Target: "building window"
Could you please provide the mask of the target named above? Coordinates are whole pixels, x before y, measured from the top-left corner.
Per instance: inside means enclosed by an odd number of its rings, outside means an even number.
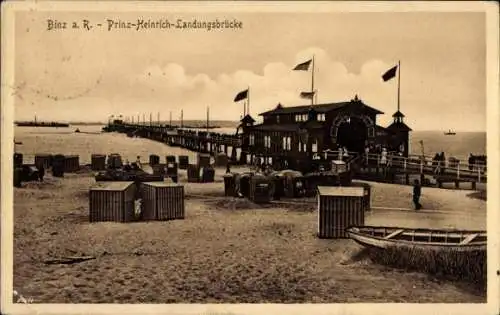
[[[279,123],[280,123],[280,117],[278,114],[276,117],[276,122]]]
[[[374,127],[369,127],[368,130],[368,137],[374,137],[374,133],[375,133]]]
[[[315,139],[314,140],[312,143],[312,149],[311,147],[312,152],[316,153],[317,151],[318,153],[318,141],[319,140]]]
[[[326,119],[326,114],[322,113],[317,115],[318,119],[317,117],[318,121],[325,121]]]
[[[253,146],[254,144],[255,146],[255,138],[254,134],[250,134],[249,137],[249,145]]]
[[[264,147],[269,148],[271,147],[271,137],[269,135],[265,135],[267,136],[264,136]]]
[[[289,136],[287,136],[282,138],[283,139],[282,146],[283,150],[287,150],[290,151],[291,149],[291,137]]]

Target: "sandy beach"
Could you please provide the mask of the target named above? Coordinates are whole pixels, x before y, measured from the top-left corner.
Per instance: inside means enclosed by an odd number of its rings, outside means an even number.
[[[377,264],[361,254],[364,248],[349,240],[323,240],[316,238],[317,214],[314,199],[293,200],[263,207],[243,199],[223,198],[222,169],[217,169],[216,182],[207,184],[187,183],[185,171],[180,171],[180,181],[185,185],[186,201],[186,219],[166,222],[110,223],[88,223],[88,189],[95,181],[91,172],[83,171],[78,174],[66,174],[63,179],[47,176],[45,182],[25,183],[23,188],[15,188],[14,289],[38,303],[305,303],[390,302],[431,302],[450,303],[486,301],[486,288],[416,272],[411,272]],[[470,192],[424,187],[422,201],[424,209],[417,213],[411,209],[411,186],[372,183],[372,211],[367,213],[366,224],[442,228],[486,229],[486,201],[466,197]],[[91,255],[97,259],[70,265],[46,265],[43,260],[73,255]]]

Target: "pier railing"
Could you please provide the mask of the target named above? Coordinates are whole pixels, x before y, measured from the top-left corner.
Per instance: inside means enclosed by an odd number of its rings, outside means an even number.
[[[367,154],[349,153],[346,155],[338,151],[329,151],[327,155],[329,159],[337,159],[343,155],[344,160],[352,159],[355,156],[359,156],[358,162],[359,166],[363,168],[372,168],[387,169],[404,174],[423,174],[433,176],[442,181],[474,181],[479,183],[487,181],[487,165],[480,163],[469,164],[467,161],[458,160],[448,161],[435,161],[430,157],[413,155],[408,157],[404,157],[393,154],[389,154],[385,155],[372,153]]]

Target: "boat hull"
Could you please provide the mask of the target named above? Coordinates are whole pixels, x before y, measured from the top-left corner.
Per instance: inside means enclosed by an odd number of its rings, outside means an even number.
[[[375,237],[358,232],[352,231],[352,229],[348,229],[347,232],[348,236],[359,244],[368,247],[382,249],[409,249],[413,250],[436,251],[465,252],[486,251],[486,242],[477,243],[473,243],[465,245],[445,243],[439,244],[434,243],[418,242],[407,241],[395,239],[385,239],[381,237]]]

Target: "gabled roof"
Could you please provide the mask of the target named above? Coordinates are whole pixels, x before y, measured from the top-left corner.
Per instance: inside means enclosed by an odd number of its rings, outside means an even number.
[[[245,123],[253,123],[256,121],[248,114],[244,116],[240,121],[240,122]]]
[[[310,105],[303,105],[299,106],[287,107],[276,108],[272,110],[264,112],[259,114],[261,116],[269,115],[284,114],[299,114],[301,113],[306,114],[312,106]],[[315,112],[325,112],[337,109],[345,106],[350,102],[344,102],[340,103],[336,103],[320,104],[314,105]]]
[[[380,111],[363,103],[360,99],[354,99],[350,101],[339,102],[335,103],[328,103],[312,105],[306,105],[287,107],[283,107],[280,103],[275,109],[258,114],[261,116],[283,114],[306,114],[312,106],[317,113],[323,113],[339,109],[349,105],[355,104],[359,104],[364,106],[377,114],[384,114]]]
[[[394,122],[389,126],[386,128],[389,129],[392,131],[406,131],[408,132],[413,130],[404,123],[402,122]]]
[[[405,116],[403,113],[398,110],[398,111],[393,114],[392,117],[396,118],[399,117],[404,118]]]

